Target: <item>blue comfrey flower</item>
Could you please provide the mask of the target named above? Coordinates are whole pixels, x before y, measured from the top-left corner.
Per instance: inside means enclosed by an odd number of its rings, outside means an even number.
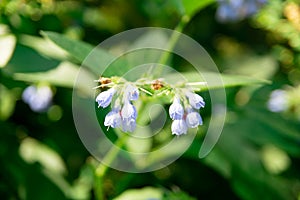
[[[106,108],[111,102],[112,100],[113,95],[115,94],[116,90],[115,88],[110,88],[109,90],[102,92],[96,97],[96,102],[98,103],[98,107]]]
[[[188,129],[186,122],[184,119],[178,119],[173,121],[171,126],[172,134],[175,135],[179,135],[177,136],[184,134],[186,134]]]
[[[122,123],[122,130],[125,132],[132,132],[134,131],[136,127],[136,123],[137,113],[136,109],[133,104],[132,104],[128,101],[126,101],[121,111]]]
[[[184,112],[183,106],[180,103],[180,98],[177,96],[175,96],[173,102],[169,108],[169,114],[171,119],[174,120],[182,119]]]
[[[192,112],[187,113],[186,118],[186,123],[189,128],[194,128],[198,127],[198,126],[203,124],[202,118],[201,117],[199,113],[195,111],[190,111]]]
[[[139,96],[139,93],[138,88],[131,84],[128,84],[125,89],[125,92],[124,92],[128,100],[137,100]]]
[[[137,111],[132,101],[138,100],[139,96],[139,90],[151,95],[156,94],[149,91],[146,89],[158,90],[157,87],[153,87],[153,81],[144,79],[138,80],[135,83],[129,82],[122,78],[118,79],[115,77],[110,80],[109,85],[105,85],[108,79],[95,80],[102,84],[94,88],[113,86],[106,91],[100,93],[96,98],[96,102],[98,103],[98,107],[106,108],[112,101],[112,110],[105,116],[104,125],[108,127],[117,128],[121,128],[125,132],[133,132],[136,128]],[[173,101],[169,108],[169,116],[173,121],[171,127],[172,134],[179,136],[179,135],[186,134],[189,128],[195,128],[203,124],[202,119],[199,113],[199,109],[204,107],[205,103],[202,97],[191,90],[188,86],[203,84],[203,82],[189,83],[183,88],[159,82],[154,84],[159,84],[159,90],[162,86],[167,88],[156,95],[158,96],[163,93],[167,94],[175,94]],[[143,88],[142,85],[146,84],[151,83],[150,87]],[[113,96],[117,93],[116,97]]]
[[[205,104],[205,103],[202,97],[199,95],[195,93],[189,91],[185,93],[187,94],[186,95],[189,100],[189,104],[194,108],[197,109],[204,108]]]
[[[217,19],[221,22],[234,21],[238,21],[243,19],[254,14],[266,3],[267,3],[267,0],[218,0],[219,4],[216,14]]]
[[[128,101],[126,102],[125,102],[123,107],[121,111],[121,115],[123,119],[130,119],[128,118],[136,119],[137,117],[137,112],[135,107]]]
[[[136,119],[132,118],[123,118],[122,121],[122,130],[125,132],[133,132],[135,130],[136,126]]]
[[[32,110],[36,112],[43,112],[47,110],[51,104],[53,93],[50,87],[46,85],[40,86],[36,86],[32,85],[30,86],[29,86],[23,91],[22,98],[24,102],[28,104],[31,109]]]
[[[106,115],[104,123],[104,125],[109,127],[116,128],[121,126],[122,121],[120,113],[120,111],[116,109],[115,109],[111,111]]]

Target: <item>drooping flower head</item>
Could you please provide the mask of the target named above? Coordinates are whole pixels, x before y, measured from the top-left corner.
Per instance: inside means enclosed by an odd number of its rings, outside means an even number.
[[[112,104],[112,110],[105,116],[104,125],[108,127],[117,128],[121,128],[125,132],[133,132],[136,128],[137,110],[133,103],[133,102],[139,99],[139,90],[142,91],[151,96],[156,93],[147,92],[147,88],[151,88],[153,90],[158,90],[163,88],[161,87],[170,87],[156,94],[159,95],[165,92],[165,94],[174,94],[173,101],[169,108],[169,116],[173,121],[171,127],[172,134],[180,136],[178,135],[186,134],[189,128],[195,128],[203,124],[202,119],[199,113],[199,109],[204,107],[205,103],[202,97],[189,88],[185,87],[170,86],[170,84],[160,81],[155,82],[155,87],[152,87],[154,82],[143,79],[139,82],[132,83],[122,79],[122,82],[114,82],[115,78],[111,78],[109,84],[110,89],[100,93],[96,98],[96,101],[99,107],[105,108],[111,104]],[[145,88],[140,86],[144,84],[152,84]],[[197,84],[203,84],[203,82],[197,82]],[[108,85],[103,84],[107,87]]]

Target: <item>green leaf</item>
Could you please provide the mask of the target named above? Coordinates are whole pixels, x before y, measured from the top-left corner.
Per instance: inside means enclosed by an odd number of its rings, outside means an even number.
[[[53,32],[50,32],[42,32],[42,35],[50,40],[58,46],[64,50],[73,58],[79,63],[84,65],[98,76],[104,72],[104,76],[121,75],[129,70],[127,70],[127,65],[121,60],[112,64],[111,64],[117,57],[109,53],[105,50],[101,48],[97,47],[97,48],[87,43],[69,38],[61,34]],[[104,71],[109,64],[111,66],[105,71]]]
[[[117,197],[113,199],[116,200],[131,200],[135,199],[142,200],[147,200],[151,199],[156,200],[162,199],[163,195],[163,191],[160,189],[155,188],[151,187],[144,187],[146,188],[138,189],[131,189],[124,192],[120,195]]]
[[[46,82],[51,84],[52,85],[64,87],[73,88],[74,84],[74,80],[75,81],[79,71],[79,67],[69,62],[62,62],[57,68],[45,72],[25,73],[15,73],[12,77],[16,80],[23,81],[35,83],[36,82]],[[81,76],[85,76],[87,81],[88,80],[90,81],[93,80],[88,72],[84,71],[81,71]],[[91,88],[87,88],[85,84],[84,83],[75,85],[84,91],[91,90]]]
[[[0,92],[1,90],[0,100],[1,104],[0,105],[0,120],[5,120],[10,117],[13,113],[15,106],[16,101],[14,100],[16,99],[13,91],[10,90],[4,86],[5,85],[0,84]]]
[[[7,64],[11,57],[14,51],[16,43],[16,38],[12,35],[4,35],[0,36],[0,68],[5,66]]]
[[[27,47],[29,47],[33,49],[42,55],[59,60],[66,60],[67,58],[67,53],[59,47],[53,43],[48,42],[48,41],[43,38],[35,36],[25,35],[21,35],[20,37],[19,35],[18,42],[21,44]]]
[[[190,17],[191,17],[197,13],[199,11],[210,4],[216,1],[214,0],[181,0],[185,11],[185,14],[189,16]]]
[[[38,52],[30,48],[20,44],[17,44],[14,52],[12,57],[3,70],[6,74],[20,73],[39,72],[43,72],[57,67],[59,63],[59,61],[40,55]]]
[[[183,72],[179,74],[170,74],[165,77],[165,79],[169,82],[176,82],[176,80],[183,80],[183,76],[189,83],[203,82],[207,82],[207,86],[203,85],[193,85],[192,88],[196,90],[202,90],[214,89],[232,87],[239,86],[243,86],[257,84],[268,84],[271,82],[267,80],[254,78],[245,76],[237,75],[226,74],[222,74],[211,72],[203,72],[200,74],[197,72]]]
[[[61,34],[53,32],[46,31],[42,31],[41,34],[45,37],[52,41],[55,44],[64,50],[68,53],[79,62],[83,62],[84,60],[93,49],[94,47],[91,45],[81,41],[77,40],[71,39]]]

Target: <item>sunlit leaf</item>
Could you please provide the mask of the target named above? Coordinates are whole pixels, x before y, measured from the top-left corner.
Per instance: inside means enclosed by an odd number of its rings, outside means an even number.
[[[113,199],[116,200],[131,200],[136,199],[141,200],[158,199],[162,199],[163,195],[163,191],[160,189],[149,187],[144,187],[146,188],[138,189],[131,189],[124,192],[120,195],[117,197]]]
[[[51,84],[52,85],[64,87],[73,88],[77,75],[79,71],[79,67],[69,62],[62,62],[58,67],[52,70],[44,72],[28,73],[15,73],[13,76],[14,79],[17,80],[29,82],[33,83],[38,82],[47,82]],[[85,90],[90,89],[92,88],[86,88],[86,86],[84,83],[75,85],[84,91]],[[81,70],[82,77],[85,76],[87,80],[88,80],[90,81],[94,79],[89,78],[90,76],[88,72],[82,72]]]
[[[210,89],[225,88],[230,87],[241,86],[257,84],[269,84],[270,82],[271,81],[260,79],[238,75],[225,74],[221,74],[212,72],[202,72],[201,74],[197,72],[183,72],[179,75],[185,77],[187,81],[192,83],[203,82],[207,82],[207,85],[198,84],[200,85],[195,84],[191,87],[195,89],[196,90],[205,90]],[[165,77],[165,78],[170,81],[178,80],[183,79],[177,75],[179,74],[170,74]]]
[[[5,120],[12,115],[14,110],[15,104],[15,97],[14,93],[4,86],[5,85],[0,84],[0,93],[1,91],[0,100],[0,120]]]
[[[27,138],[22,141],[20,148],[20,154],[22,158],[26,161],[30,163],[38,162],[45,167],[45,169],[52,171],[56,173],[62,174],[66,173],[66,168],[62,159],[59,154],[50,148],[36,140],[31,138]]]
[[[12,55],[15,48],[16,43],[16,39],[15,36],[11,35],[0,35],[0,68],[5,66],[8,62]]]

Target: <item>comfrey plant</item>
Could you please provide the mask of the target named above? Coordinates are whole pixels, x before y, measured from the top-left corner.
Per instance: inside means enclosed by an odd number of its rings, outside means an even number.
[[[188,128],[195,128],[203,124],[202,119],[199,113],[200,108],[204,108],[205,103],[202,97],[194,92],[187,84],[173,86],[161,80],[152,80],[140,79],[135,82],[129,82],[124,79],[125,78],[113,77],[111,79],[107,78],[101,78],[96,82],[100,82],[100,85],[94,88],[108,88],[96,96],[96,102],[98,103],[98,107],[106,108],[111,104],[112,109],[106,116],[104,122],[105,127],[120,128],[125,132],[132,132],[136,129],[137,110],[132,101],[138,100],[141,91],[148,95],[152,96],[155,95],[151,91],[156,91],[160,90],[160,92],[155,94],[159,96],[163,94],[167,95],[172,94],[173,96],[173,101],[169,108],[169,117],[173,120],[171,128],[172,134],[177,135],[187,134]],[[206,82],[199,82],[197,83],[193,83],[193,85],[197,84],[202,85]]]

